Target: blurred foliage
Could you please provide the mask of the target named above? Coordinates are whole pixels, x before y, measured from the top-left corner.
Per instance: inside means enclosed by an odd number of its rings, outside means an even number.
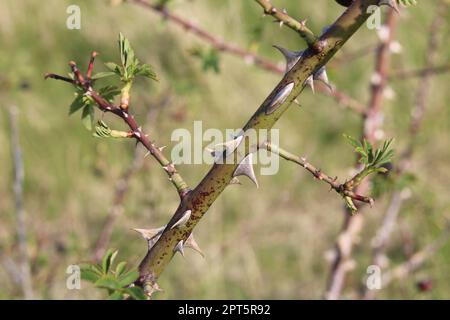
[[[127,266],[127,262],[125,261],[120,262],[114,267],[114,262],[119,250],[108,249],[104,255],[101,264],[84,263],[81,267],[81,279],[94,283],[96,287],[106,289],[108,293],[108,299],[113,300],[121,300],[125,298],[131,298],[137,300],[146,300],[147,298],[142,288],[133,285],[134,281],[138,278],[139,274],[137,270],[126,270]]]
[[[151,12],[127,2],[114,6],[109,1],[67,0],[23,0],[2,0],[0,6],[0,159],[2,163],[0,189],[0,256],[17,260],[8,117],[4,109],[13,104],[19,107],[21,142],[25,164],[25,202],[33,283],[38,298],[55,299],[105,298],[103,294],[84,281],[81,290],[66,290],[66,266],[89,259],[112,202],[115,185],[132,160],[135,144],[125,139],[95,139],[72,117],[67,117],[67,108],[73,100],[73,88],[63,83],[42,80],[45,72],[66,73],[68,61],[73,60],[85,71],[91,51],[99,52],[94,72],[105,72],[101,64],[117,60],[117,35],[120,31],[129,38],[137,57],[153,66],[160,80],[158,84],[140,80],[134,84],[131,107],[139,123],[144,123],[147,113],[165,97],[171,102],[156,114],[154,123],[145,129],[159,145],[172,146],[171,133],[179,127],[193,131],[193,120],[203,120],[203,128],[240,128],[281,78],[223,52],[214,53],[220,73],[203,71],[204,61],[191,53],[194,46],[209,54],[209,45]],[[256,189],[249,183],[228,188],[211,208],[196,230],[196,238],[206,255],[206,260],[187,252],[186,259],[176,256],[158,283],[165,290],[155,298],[224,298],[319,298],[323,294],[329,267],[327,257],[343,219],[341,199],[296,166],[280,161],[280,172],[273,176],[259,176],[260,188]],[[372,248],[370,244],[390,200],[390,188],[404,188],[405,203],[387,252],[391,266],[402,262],[437,237],[445,227],[445,220],[450,218],[448,192],[450,148],[449,74],[432,77],[431,92],[422,129],[415,142],[416,152],[412,160],[412,175],[398,186],[395,174],[377,175],[373,186],[381,190],[374,207],[363,212],[366,222],[354,254],[355,269],[350,272],[344,297],[351,297],[364,280]],[[354,137],[360,136],[361,118],[326,96],[305,91],[300,98],[301,108],[292,106],[279,121],[281,146],[295,153],[307,155],[310,162],[341,179],[350,178],[355,159],[342,137],[344,132]],[[276,62],[282,59],[271,45],[276,44],[294,50],[302,50],[304,45],[297,34],[271,21],[253,1],[203,1],[171,0],[168,7],[217,36]],[[118,218],[110,245],[118,249],[133,270],[145,254],[146,244],[130,230],[134,228],[149,228],[167,223],[178,204],[178,197],[160,168],[148,157],[144,166],[132,179],[122,214]],[[372,50],[351,60],[346,58],[361,49],[375,44],[378,39],[374,31],[362,28],[328,65],[328,76],[336,87],[363,102],[368,101],[374,58]],[[403,10],[396,36],[403,49],[392,56],[392,71],[421,69],[427,54],[427,29],[433,18],[437,1],[429,0]],[[448,244],[416,274],[379,291],[379,298],[448,298],[450,294],[450,248]],[[378,136],[395,138],[395,148],[400,153],[410,143],[408,127],[418,79],[390,81],[392,92],[383,103],[383,129]],[[273,0],[274,4],[300,19],[307,18],[310,28],[317,33],[341,14],[343,7],[330,0],[305,1]],[[0,298],[21,298],[17,285],[0,263]],[[192,187],[209,169],[209,165],[187,165],[177,167]],[[81,8],[82,26],[80,30],[66,29],[66,7],[76,3]],[[442,31],[439,65],[448,64],[450,57],[448,42],[450,29],[448,23]],[[416,281],[430,277],[435,284],[431,291],[417,291]],[[116,130],[126,130],[122,123],[109,114],[100,119]],[[105,85],[117,85],[111,77],[105,77]]]

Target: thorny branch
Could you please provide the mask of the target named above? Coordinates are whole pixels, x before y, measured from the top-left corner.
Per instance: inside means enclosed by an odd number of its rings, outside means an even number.
[[[123,213],[123,204],[125,200],[126,194],[128,192],[131,178],[144,166],[145,149],[141,148],[136,148],[134,152],[133,159],[130,165],[125,170],[116,184],[115,189],[112,206],[110,207],[108,215],[105,220],[104,224],[94,248],[92,258],[96,261],[100,261],[103,255],[106,251],[112,234],[114,225],[117,219]],[[165,97],[162,101],[155,105],[150,107],[147,113],[144,129],[149,125],[154,123],[158,112],[168,104],[169,99]]]
[[[307,161],[306,158],[297,156],[283,149],[268,142],[264,142],[264,147],[269,151],[274,153],[278,155],[286,160],[293,162],[299,165],[305,169],[313,175],[317,179],[326,183],[335,191],[339,194],[344,197],[349,197],[354,200],[366,203],[372,205],[374,201],[372,198],[361,195],[355,193],[352,188],[347,187],[352,184],[347,182],[354,180],[352,179],[341,184],[337,181],[337,177],[332,177],[327,175]]]
[[[167,7],[151,3],[145,0],[131,0],[136,4],[160,14],[164,18],[173,23],[180,26],[185,30],[197,36],[201,39],[206,42],[219,51],[226,52],[241,58],[246,62],[253,64],[265,70],[278,74],[284,74],[285,68],[266,59],[250,51],[244,49],[232,43],[228,43],[198,26],[194,23],[184,18],[169,11]],[[365,106],[354,98],[343,92],[338,90],[335,88],[331,91],[321,85],[317,91],[332,97],[341,105],[350,109],[356,113],[363,115],[365,111]],[[290,21],[295,21],[292,17]]]
[[[156,282],[176,252],[183,252],[183,248],[192,238],[192,230],[217,198],[229,184],[243,164],[247,169],[251,155],[247,133],[249,130],[270,129],[303,90],[309,78],[325,65],[344,44],[361,26],[369,18],[368,6],[380,4],[378,0],[355,0],[345,12],[313,43],[306,41],[311,45],[298,59],[245,125],[240,136],[236,137],[235,142],[244,144],[246,150],[240,155],[237,147],[228,155],[234,159],[244,156],[242,162],[228,163],[215,163],[211,169],[194,190],[190,191],[173,166],[163,155],[160,150],[146,137],[126,108],[117,107],[108,102],[92,89],[90,78],[82,75],[73,61],[70,64],[75,80],[51,74],[46,75],[48,77],[70,82],[80,88],[96,102],[100,110],[113,113],[123,119],[131,129],[129,136],[136,139],[143,144],[164,168],[179,192],[181,200],[180,204],[170,221],[156,233],[154,237],[149,239],[149,248],[147,254],[139,266],[140,277],[135,284],[141,286],[150,295],[158,288]],[[240,174],[249,175],[248,171]]]
[[[75,77],[74,80],[50,73],[44,77],[69,82],[80,88],[95,101],[101,111],[112,113],[119,117],[127,124],[130,129],[129,134],[129,138],[134,138],[144,146],[148,151],[159,163],[167,174],[171,182],[176,188],[181,199],[183,199],[189,191],[189,187],[178,172],[173,164],[166,158],[162,152],[162,148],[156,146],[156,144],[149,139],[148,135],[143,132],[141,127],[137,123],[133,115],[129,113],[129,107],[116,106],[107,101],[96,92],[92,87],[92,81],[89,74],[92,69],[93,62],[97,53],[93,52],[88,69],[88,73],[86,77],[82,75],[75,62],[71,61],[69,64]]]

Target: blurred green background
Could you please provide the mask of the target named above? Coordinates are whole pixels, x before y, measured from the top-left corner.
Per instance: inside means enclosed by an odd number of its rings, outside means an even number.
[[[68,108],[73,99],[73,88],[65,83],[42,79],[46,72],[68,74],[68,61],[75,60],[84,71],[92,50],[99,52],[95,70],[104,72],[103,62],[118,61],[117,40],[119,31],[129,38],[140,60],[153,66],[160,79],[159,83],[146,80],[138,81],[133,89],[132,108],[139,122],[144,123],[148,108],[155,108],[165,96],[171,99],[156,115],[156,120],[145,129],[159,145],[173,146],[169,135],[177,128],[193,129],[193,121],[202,119],[204,128],[240,128],[279,81],[281,76],[260,69],[226,53],[219,53],[218,72],[203,69],[202,61],[191,52],[211,49],[209,45],[150,11],[129,3],[114,5],[108,1],[4,0],[0,2],[0,221],[0,249],[3,256],[17,261],[16,220],[12,188],[13,176],[8,109],[17,106],[25,168],[24,196],[33,288],[37,299],[91,299],[105,297],[102,292],[83,282],[81,290],[66,290],[66,266],[88,260],[112,203],[116,183],[133,158],[134,142],[94,138],[83,126],[78,114],[68,117]],[[343,220],[343,203],[341,198],[297,166],[281,161],[279,174],[272,176],[259,176],[259,190],[249,182],[227,188],[196,228],[196,238],[206,255],[205,259],[188,250],[185,259],[176,255],[158,282],[165,291],[157,294],[156,299],[310,299],[323,297],[329,270],[327,253],[332,249]],[[387,252],[391,267],[406,260],[409,251],[419,250],[443,233],[449,217],[450,143],[449,74],[434,77],[423,126],[417,138],[412,170],[417,179],[408,188],[409,197],[402,210]],[[300,97],[302,107],[292,106],[277,124],[283,147],[299,155],[307,155],[309,161],[327,173],[344,179],[350,175],[356,157],[341,134],[360,135],[361,121],[359,116],[339,105],[329,97],[306,90]],[[271,47],[275,44],[297,51],[305,47],[294,31],[278,26],[271,17],[262,18],[262,10],[254,1],[174,0],[168,8],[217,36],[276,62],[283,63],[280,54]],[[146,242],[130,229],[156,227],[167,223],[178,204],[177,194],[153,159],[147,157],[143,168],[133,177],[124,204],[124,212],[116,222],[109,247],[120,249],[118,257],[136,267],[145,254]],[[446,245],[417,272],[380,290],[377,296],[381,298],[450,298],[450,244]],[[410,70],[423,67],[426,54],[427,31],[435,12],[436,1],[419,1],[419,5],[403,11],[396,36],[403,49],[392,57],[392,70]],[[346,54],[377,43],[377,32],[362,28],[335,58],[345,61],[328,70],[329,77],[338,89],[365,103],[369,97],[369,81],[373,71],[374,56],[371,52],[346,63]],[[408,79],[389,83],[395,95],[383,104],[383,129],[385,136],[395,138],[394,147],[401,152],[409,143],[408,127],[418,79]],[[371,242],[391,197],[379,196],[373,208],[360,212],[366,216],[363,231],[354,251],[355,268],[349,272],[343,297],[352,297],[364,281],[371,254]],[[303,1],[273,0],[275,6],[288,9],[289,14],[300,19],[307,18],[310,28],[318,33],[342,12],[342,7],[329,0]],[[5,268],[0,267],[0,298],[22,298],[21,292]],[[181,165],[178,169],[191,186],[195,186],[209,169],[209,165]],[[75,3],[81,7],[81,30],[66,29],[67,6]],[[449,28],[447,24],[441,31],[440,65],[450,61]],[[422,279],[432,279],[434,286],[430,292],[420,292],[415,285]],[[107,114],[104,119],[117,128],[123,128],[123,124]],[[405,238],[409,239],[409,249],[405,249]]]

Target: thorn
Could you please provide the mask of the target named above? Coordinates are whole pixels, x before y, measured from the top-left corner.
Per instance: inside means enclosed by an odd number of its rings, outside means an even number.
[[[304,51],[291,51],[282,47],[275,45],[272,46],[277,49],[282,53],[286,60],[286,67],[285,72],[287,73],[298,61],[301,57]]]
[[[190,219],[192,211],[190,210],[188,210],[184,212],[182,217],[175,222],[170,229],[172,230],[173,229],[178,226],[182,226],[186,224],[186,222]]]
[[[227,156],[235,151],[236,149],[240,144],[244,136],[243,135],[239,135],[241,136],[236,137],[232,140],[228,141],[224,143],[217,144],[213,147],[216,149],[219,147],[223,147],[224,148],[226,152],[226,156]],[[222,156],[222,154],[219,155]]]
[[[287,14],[288,13],[286,9],[284,8],[283,7],[282,12],[283,14]]]
[[[305,85],[310,86],[313,93],[314,94],[315,94],[314,83],[313,79],[314,79],[313,75],[310,75],[305,81]]]
[[[160,151],[162,151],[167,147],[165,146],[160,146],[162,147],[158,147],[159,152]]]
[[[283,27],[284,23],[285,22],[281,21],[279,23],[280,28]]]
[[[148,250],[150,250],[153,246],[156,243],[166,227],[165,225],[161,227],[153,229],[136,229],[138,228],[132,229],[135,231],[141,234],[141,235],[148,243]]]
[[[237,177],[243,175],[247,176],[256,186],[258,188],[259,186],[254,172],[252,160],[253,160],[253,154],[249,153],[239,164],[233,174],[233,177]]]
[[[180,240],[177,244],[173,250],[175,252],[173,253],[180,252],[180,254],[184,257],[183,241],[184,240]]]
[[[330,90],[331,91],[333,91],[333,89],[329,82],[325,66],[323,66],[314,74],[313,79],[323,82]]]
[[[148,157],[150,155],[150,151],[147,151],[145,155],[144,154],[144,158]]]
[[[291,82],[278,91],[274,98],[273,98],[268,106],[266,106],[266,114],[271,114],[283,104],[292,91],[294,87],[294,82]]]
[[[300,108],[301,106],[301,105],[297,98],[295,100],[294,98],[294,103],[298,105]]]
[[[186,241],[184,245],[186,245],[184,246],[190,248],[195,251],[196,251],[204,258],[206,257],[198,245],[194,237],[193,233],[192,232]]]

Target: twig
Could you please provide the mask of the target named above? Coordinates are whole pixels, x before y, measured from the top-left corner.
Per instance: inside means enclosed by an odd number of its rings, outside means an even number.
[[[387,24],[389,31],[389,35],[387,39],[381,42],[377,50],[376,58],[375,75],[376,80],[371,83],[371,96],[368,107],[368,111],[364,120],[363,127],[363,138],[373,144],[377,141],[375,134],[378,129],[381,125],[381,109],[383,101],[383,94],[388,78],[388,70],[390,62],[390,52],[389,47],[393,40],[393,36],[397,21],[397,16],[392,8],[387,15]],[[363,214],[352,215],[346,210],[343,226],[335,244],[334,255],[326,291],[325,298],[333,300],[338,299],[341,295],[344,285],[346,275],[352,264],[352,255],[353,247],[362,227],[363,219]],[[369,183],[370,179],[366,179],[357,188],[355,192],[365,194],[369,188]]]
[[[153,4],[145,0],[132,0],[132,2],[145,8],[151,10],[177,25],[181,26],[185,30],[197,36],[219,51],[226,52],[241,58],[245,61],[253,64],[263,69],[274,73],[283,75],[285,72],[285,68],[273,63],[269,60],[261,57],[254,53],[244,49],[232,43],[228,43],[203,29],[198,26],[194,23],[186,19],[171,12],[164,6]],[[339,104],[350,109],[358,114],[364,114],[365,110],[365,106],[355,99],[345,93],[340,91],[335,88],[332,92],[327,88],[321,86],[317,88],[319,92],[333,97]]]
[[[28,251],[27,240],[26,215],[23,203],[23,193],[24,171],[22,153],[19,138],[19,130],[17,120],[17,116],[18,112],[17,107],[13,106],[9,109],[11,130],[11,150],[13,155],[14,171],[14,185],[13,187],[15,199],[17,238],[19,250],[19,269],[21,289],[25,299],[33,299],[33,291],[31,273]]]
[[[424,68],[415,70],[395,71],[389,76],[389,79],[394,80],[401,80],[419,77],[420,78],[424,76],[439,75],[445,73],[450,72],[450,65],[446,64],[448,65],[435,66],[431,65]]]
[[[279,147],[268,142],[265,142],[263,146],[269,151],[273,153],[277,154],[286,160],[293,162],[299,165],[305,169],[313,175],[317,179],[326,183],[335,191],[339,194],[344,197],[349,197],[354,200],[372,205],[374,201],[372,198],[357,194],[351,189],[346,187],[350,184],[344,183],[340,184],[337,180],[337,177],[333,178],[327,175],[308,162],[305,157],[299,157]]]
[[[318,40],[314,33],[306,27],[306,20],[299,21],[289,16],[286,9],[280,10],[275,7],[267,0],[254,0],[264,9],[264,13],[273,17],[282,25],[286,25],[287,26],[298,33],[303,38],[307,45],[311,48],[316,52],[321,52],[322,49]]]
[[[135,175],[135,173],[141,169],[144,163],[145,154],[144,149],[139,148],[135,148],[133,159],[130,165],[123,173],[116,185],[112,205],[110,208],[109,212],[94,248],[92,257],[94,261],[100,261],[106,250],[112,234],[114,225],[117,219],[123,213],[123,204],[128,191],[131,178]],[[145,127],[149,126],[155,121],[157,113],[168,104],[168,99],[165,97],[162,102],[150,107],[147,114]]]
[[[85,78],[78,69],[75,62],[71,61],[69,64],[76,79],[71,81],[71,83],[80,88],[95,101],[101,111],[112,113],[121,118],[130,128],[130,137],[134,138],[144,146],[148,151],[158,162],[166,172],[171,182],[176,188],[181,199],[183,199],[190,190],[188,186],[181,176],[177,171],[175,167],[164,155],[161,148],[157,147],[142,130],[142,129],[137,123],[133,115],[129,113],[129,108],[123,109],[108,102],[93,89],[89,77]],[[61,77],[57,75],[49,73],[44,77],[61,80]],[[97,55],[94,51],[93,56]]]

